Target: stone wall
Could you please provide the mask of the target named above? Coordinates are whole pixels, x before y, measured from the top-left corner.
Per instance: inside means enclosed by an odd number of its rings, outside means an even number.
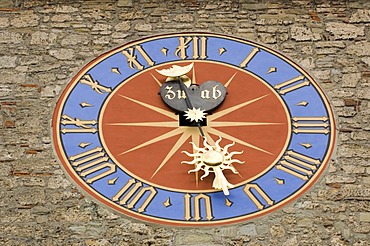
[[[89,1],[55,0],[1,0],[0,5],[0,231],[0,245],[370,245],[370,52],[370,3],[366,0],[336,0],[328,1],[238,0],[216,1],[194,0],[93,0]],[[50,134],[51,115],[59,94],[76,72],[91,59],[108,50],[143,36],[180,31],[206,31],[233,35],[262,43],[286,54],[313,74],[331,99],[338,121],[338,145],[336,154],[322,180],[312,189],[292,204],[272,214],[243,224],[203,229],[183,229],[154,226],[131,220],[111,212],[104,207],[83,196],[67,178],[53,153]]]

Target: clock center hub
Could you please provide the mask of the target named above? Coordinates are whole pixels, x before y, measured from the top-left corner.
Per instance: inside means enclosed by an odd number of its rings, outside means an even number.
[[[224,160],[224,158],[223,154],[217,151],[211,150],[206,152],[202,155],[202,159],[203,163],[204,163],[210,166],[217,166],[222,164]]]

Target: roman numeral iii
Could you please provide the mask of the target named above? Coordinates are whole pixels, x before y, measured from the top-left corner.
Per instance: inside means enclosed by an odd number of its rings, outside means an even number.
[[[293,133],[298,134],[328,134],[330,131],[329,127],[330,127],[329,121],[328,117],[325,116],[321,117],[298,117],[296,116],[292,118]]]

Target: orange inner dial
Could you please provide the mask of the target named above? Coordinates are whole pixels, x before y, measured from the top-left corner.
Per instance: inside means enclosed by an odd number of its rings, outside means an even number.
[[[179,117],[166,106],[159,94],[161,84],[165,83],[166,77],[159,74],[156,70],[169,68],[174,64],[181,66],[189,65],[191,62],[179,62],[163,65],[143,71],[121,83],[111,94],[104,104],[99,119],[99,132],[104,148],[115,163],[135,178],[166,189],[192,191],[212,190],[213,173],[201,180],[200,177],[205,173],[202,169],[196,172],[187,173],[195,168],[203,158],[193,158],[181,151],[186,151],[191,154],[197,153],[190,141],[200,148],[204,147],[199,131],[197,127],[179,126]],[[216,144],[223,148],[235,141],[235,145],[228,147],[228,154],[235,151],[242,152],[233,154],[231,164],[240,174],[235,174],[230,170],[223,171],[228,182],[235,185],[242,184],[261,175],[271,167],[282,155],[288,144],[290,137],[290,123],[288,110],[278,95],[268,84],[244,70],[216,62],[196,61],[192,69],[187,75],[193,83],[201,84],[210,80],[217,81],[225,85],[228,93],[224,102],[211,114],[207,116],[207,126],[203,127],[208,143],[214,145],[221,136],[221,141]],[[192,164],[182,163],[183,161],[196,163]],[[245,163],[234,162],[232,160],[238,160]]]

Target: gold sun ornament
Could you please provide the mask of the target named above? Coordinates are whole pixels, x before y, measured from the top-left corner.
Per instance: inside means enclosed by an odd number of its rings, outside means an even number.
[[[195,169],[188,171],[188,173],[200,171],[200,170],[204,171],[204,175],[199,178],[202,180],[209,175],[210,172],[214,172],[215,176],[212,187],[215,189],[223,190],[224,195],[229,195],[229,189],[234,187],[234,185],[228,182],[223,172],[225,170],[231,170],[234,174],[238,174],[238,172],[232,164],[235,163],[243,164],[244,162],[237,159],[233,159],[234,154],[242,154],[244,151],[236,152],[229,152],[228,149],[236,143],[234,142],[229,144],[222,148],[219,143],[220,143],[222,139],[221,137],[216,141],[214,146],[212,146],[208,143],[206,137],[203,142],[204,148],[197,147],[192,141],[193,148],[195,153],[192,154],[186,151],[181,151],[190,157],[195,158],[191,161],[181,161],[185,164],[195,165]]]
[[[189,110],[185,111],[185,115],[183,116],[186,116],[188,120],[198,122],[204,119],[206,115],[206,114],[203,109],[202,111],[200,108],[197,109],[193,107],[192,109],[187,109]]]

